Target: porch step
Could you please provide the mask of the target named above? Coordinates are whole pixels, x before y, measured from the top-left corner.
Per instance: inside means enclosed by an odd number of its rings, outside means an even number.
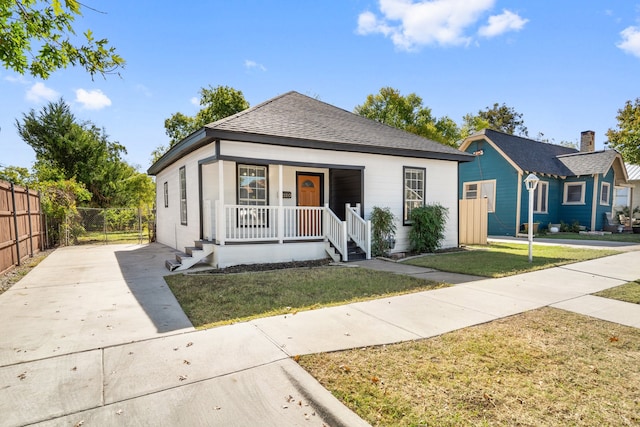
[[[185,270],[203,261],[208,256],[214,252],[215,244],[212,242],[196,241],[194,247],[186,247],[184,252],[179,252],[175,254],[175,260],[166,260],[165,263],[166,268],[170,271],[178,271]]]
[[[334,262],[340,262],[341,260],[341,256],[340,254],[331,243],[327,241],[325,245],[325,249],[327,253]]]
[[[347,246],[348,260],[347,262],[366,260],[366,255],[365,251],[361,248],[354,242],[350,240]]]

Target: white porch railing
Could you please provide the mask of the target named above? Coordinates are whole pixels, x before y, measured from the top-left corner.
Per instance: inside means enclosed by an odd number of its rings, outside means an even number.
[[[348,257],[347,242],[349,237],[366,252],[368,260],[370,257],[370,222],[362,219],[358,214],[360,207],[359,203],[354,209],[347,204],[346,211],[346,221],[341,221],[327,205],[323,207],[277,206],[219,205],[219,201],[215,201],[213,234],[216,242],[221,245],[228,243],[278,241],[276,242],[322,239],[328,240],[342,256],[343,261],[347,261]]]
[[[348,236],[361,248],[366,252],[366,259],[370,259],[371,255],[371,225],[370,221],[367,221],[362,218],[359,213],[361,209],[359,202],[355,207],[351,207],[350,204],[346,204],[345,213],[347,232]]]
[[[325,215],[324,213],[326,229],[325,232],[327,238],[341,255],[344,262],[348,261],[347,236],[347,229],[346,222],[341,221],[329,207],[325,204]]]

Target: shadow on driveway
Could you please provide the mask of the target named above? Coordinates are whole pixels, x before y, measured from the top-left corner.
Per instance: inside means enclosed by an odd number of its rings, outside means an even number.
[[[173,257],[175,252],[170,248],[160,244],[155,243],[130,250],[116,251],[115,255],[124,280],[141,307],[156,327],[158,334],[188,328],[192,328],[192,324],[184,313],[175,297],[164,280],[164,276],[170,274],[164,265],[165,260]]]

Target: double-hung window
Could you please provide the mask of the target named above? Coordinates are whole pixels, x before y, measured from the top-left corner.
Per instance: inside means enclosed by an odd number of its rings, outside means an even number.
[[[564,182],[564,191],[563,204],[569,205],[574,204],[585,204],[585,182]]]
[[[533,198],[533,213],[548,213],[548,183],[543,181],[539,181],[534,191]]]
[[[404,204],[403,223],[406,225],[411,223],[411,211],[416,208],[423,207],[425,204],[425,190],[426,170],[422,168],[404,167],[404,197],[403,206]]]
[[[610,183],[604,182],[602,182],[601,186],[600,201],[600,205],[604,205],[608,206],[610,203],[611,194],[610,187],[611,189]]]
[[[179,176],[180,198],[180,219],[181,225],[187,225],[187,198],[186,175],[186,169],[184,166],[179,169]]]
[[[483,180],[485,181],[466,182],[464,183],[463,194],[463,199],[471,199],[486,198],[488,205],[488,212],[495,212],[495,188],[496,180]]]
[[[238,218],[238,225],[246,227],[251,226],[267,226],[268,217],[266,208],[259,208],[259,206],[268,206],[268,167],[261,165],[253,165],[239,164],[237,167],[237,180],[238,186],[237,193],[238,205],[256,206],[253,208],[245,208],[239,209]]]

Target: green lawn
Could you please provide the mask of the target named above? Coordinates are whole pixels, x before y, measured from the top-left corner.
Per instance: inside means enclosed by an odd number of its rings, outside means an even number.
[[[427,255],[405,261],[405,263],[450,272],[489,277],[501,277],[587,260],[615,254],[620,252],[608,249],[602,250],[587,249],[559,246],[551,246],[533,245],[533,263],[528,262],[528,245],[513,243],[492,243],[485,246],[473,246],[462,252],[457,252],[439,255]]]
[[[164,277],[194,327],[206,327],[259,317],[290,313],[308,309],[341,304],[389,295],[434,289],[445,285],[413,277],[353,267],[324,266],[324,267],[283,269],[274,271],[250,272],[231,274],[181,274]]]
[[[619,300],[636,304],[640,304],[640,279],[636,280],[637,281],[627,283],[623,285],[608,289],[594,294],[596,296]]]
[[[640,244],[640,234],[628,233],[614,233],[602,235],[583,234],[566,232],[562,232],[560,233],[549,233],[538,236],[541,239],[562,239],[585,240],[613,241],[635,243]]]

